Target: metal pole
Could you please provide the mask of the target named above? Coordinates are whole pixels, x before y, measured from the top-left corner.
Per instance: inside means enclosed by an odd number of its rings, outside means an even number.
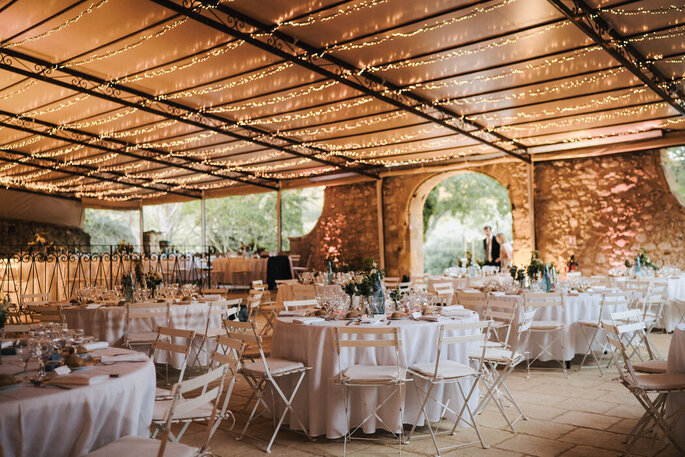
[[[205,193],[206,192],[202,191],[201,204],[201,237],[202,251],[204,252],[206,249],[206,220],[205,197]]]
[[[527,185],[529,208],[529,221],[531,244],[531,250],[536,250],[535,222],[534,195],[534,166],[533,162],[527,163]]]
[[[384,222],[383,199],[382,188],[383,178],[381,178],[376,181],[377,219],[378,232],[379,254],[379,264],[381,268],[385,268],[384,236]]]
[[[277,202],[276,206],[277,216],[277,247],[279,254],[282,249],[282,197],[281,190],[280,187],[277,191]]]
[[[144,249],[143,250],[143,245],[144,223],[144,219],[143,210],[142,199],[140,202],[139,210],[140,232],[140,252],[143,253]]]

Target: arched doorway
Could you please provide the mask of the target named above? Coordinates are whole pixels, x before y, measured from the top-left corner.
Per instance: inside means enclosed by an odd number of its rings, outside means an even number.
[[[502,231],[511,241],[512,237],[512,208],[508,189],[498,181],[488,175],[467,171],[455,171],[431,177],[418,186],[412,197],[410,204],[410,227],[411,275],[420,275],[426,272],[433,274],[441,273],[447,266],[454,265],[459,257],[463,256],[465,241],[470,252],[475,243],[477,257],[483,257],[477,253],[482,249],[482,227],[487,224],[492,226],[494,231]]]

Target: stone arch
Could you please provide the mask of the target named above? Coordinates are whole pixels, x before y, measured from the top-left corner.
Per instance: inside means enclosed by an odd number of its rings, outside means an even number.
[[[448,171],[436,174],[426,174],[415,185],[409,197],[406,207],[409,249],[408,268],[411,276],[423,274],[423,207],[428,195],[433,188],[445,180],[460,173],[470,172],[483,174],[495,180],[506,188],[511,203],[513,226],[513,242],[516,248],[514,261],[518,263],[522,262],[530,255],[531,241],[528,217],[528,204],[526,194],[525,168],[521,165],[510,163],[479,167],[472,167]]]

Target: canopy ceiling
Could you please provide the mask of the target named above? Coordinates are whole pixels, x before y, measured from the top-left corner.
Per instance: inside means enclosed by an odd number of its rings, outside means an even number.
[[[0,0],[0,185],[89,200],[123,202],[141,199],[145,202],[202,196],[202,192],[276,189],[288,180],[354,173],[372,177],[391,167],[412,167],[509,156],[528,161],[537,154],[581,145],[630,140],[685,128],[682,87],[685,64],[685,2],[681,0],[566,0],[430,0],[249,0],[194,2],[175,0],[44,0],[39,5],[29,0]]]

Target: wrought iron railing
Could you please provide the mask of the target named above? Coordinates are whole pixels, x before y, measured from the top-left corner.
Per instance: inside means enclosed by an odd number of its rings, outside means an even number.
[[[69,299],[81,288],[94,286],[112,289],[120,285],[124,276],[134,272],[138,263],[143,273],[158,272],[162,275],[164,283],[197,284],[200,288],[209,287],[211,268],[211,259],[208,253],[197,252],[179,253],[158,253],[148,254],[137,252],[116,252],[116,247],[110,247],[109,252],[71,252],[58,248],[49,252],[24,251],[0,257],[0,295],[10,294],[10,298],[14,301],[26,294],[49,294],[51,300],[62,300]]]

